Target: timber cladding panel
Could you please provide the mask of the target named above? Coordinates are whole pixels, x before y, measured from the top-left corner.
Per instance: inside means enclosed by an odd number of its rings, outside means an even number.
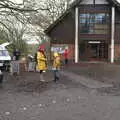
[[[53,30],[52,28],[52,30],[49,34],[51,37],[51,41],[52,43],[63,44],[61,43],[65,44],[68,43],[69,44],[73,44],[74,43],[75,33],[75,17],[74,12],[71,12],[65,16],[64,19],[62,19],[56,26],[55,25]]]
[[[104,12],[109,12],[111,7],[110,5],[106,5],[100,4],[102,5],[98,4],[100,5],[95,5],[95,8],[94,5],[79,5],[79,12],[83,12],[81,13],[86,12],[94,12],[92,13],[97,12],[101,12],[99,13]]]
[[[120,13],[117,9],[115,12],[116,12],[115,17],[115,44],[120,44]]]
[[[106,35],[94,34],[80,34],[79,37],[79,43],[81,43],[81,41],[86,40],[99,40],[97,41],[101,40],[106,41],[104,42],[109,43],[110,39],[110,35]]]

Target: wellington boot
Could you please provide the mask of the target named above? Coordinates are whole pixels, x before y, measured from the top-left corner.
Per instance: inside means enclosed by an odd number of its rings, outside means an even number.
[[[42,74],[40,74],[40,80],[41,82],[45,82],[45,81]]]

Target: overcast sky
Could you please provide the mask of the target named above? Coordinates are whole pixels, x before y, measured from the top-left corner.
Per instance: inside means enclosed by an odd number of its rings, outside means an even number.
[[[117,1],[120,2],[120,0]]]

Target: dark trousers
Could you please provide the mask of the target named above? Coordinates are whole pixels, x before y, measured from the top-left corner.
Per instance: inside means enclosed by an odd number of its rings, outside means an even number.
[[[40,70],[40,74],[44,73],[43,72],[43,70]]]
[[[68,65],[68,60],[69,59],[65,58],[65,65]]]
[[[57,69],[55,70],[54,71],[54,81],[57,82],[55,81],[59,80],[59,70]]]
[[[1,74],[0,77],[0,83],[4,82],[3,81],[3,74]]]

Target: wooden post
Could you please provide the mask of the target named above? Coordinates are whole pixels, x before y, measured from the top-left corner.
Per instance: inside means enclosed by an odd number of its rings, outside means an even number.
[[[112,12],[111,25],[111,63],[114,63],[114,44],[115,30],[115,7],[112,7]]]
[[[79,14],[78,16],[79,13],[78,8],[77,6],[75,9],[75,63],[78,63],[79,59],[79,54],[78,41],[78,29],[79,23],[78,18]]]

